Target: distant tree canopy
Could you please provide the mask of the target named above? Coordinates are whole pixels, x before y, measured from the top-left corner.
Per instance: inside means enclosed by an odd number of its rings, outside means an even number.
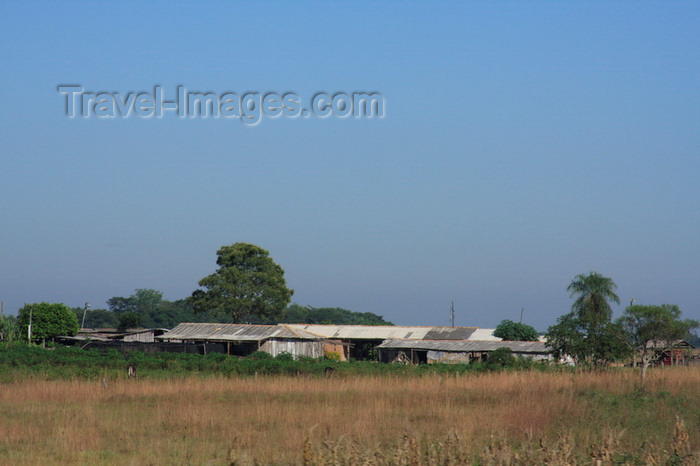
[[[158,290],[138,289],[129,297],[115,297],[108,300],[111,309],[87,309],[85,328],[118,328],[122,330],[135,327],[158,328],[173,328],[182,322],[233,323],[232,316],[224,314],[201,312],[196,314],[188,300],[169,301],[164,299],[156,300],[140,300],[138,296],[163,296]],[[356,312],[340,308],[325,307],[321,308],[292,304],[284,310],[283,316],[263,318],[250,316],[244,319],[245,323],[270,325],[280,323],[324,324],[341,325],[394,325],[381,316],[368,312]],[[80,323],[85,309],[76,307],[71,309]],[[147,307],[137,304],[147,302]]]
[[[211,319],[210,315],[206,313],[200,316],[196,316],[190,303],[185,300],[169,301],[163,299],[163,294],[159,291],[151,289],[138,289],[130,297],[114,297],[106,301],[115,319],[111,327],[131,328],[135,323],[139,326],[150,328],[172,328],[182,322],[202,322],[202,318]],[[92,326],[87,324],[90,320],[92,311],[88,310],[86,328]],[[219,320],[206,320],[215,322]],[[99,313],[96,317],[101,317]]]
[[[63,304],[42,302],[37,304],[26,304],[19,310],[17,319],[22,335],[26,338],[28,335],[28,327],[31,320],[32,328],[32,340],[52,339],[57,336],[62,335],[71,336],[76,334],[79,328],[79,324],[76,316],[68,307]]]
[[[393,325],[393,323],[387,321],[381,316],[368,312],[356,312],[340,308],[332,308],[328,307],[320,308],[307,307],[296,304],[292,304],[286,310],[283,316],[272,323],[322,324],[339,325]]]
[[[80,323],[82,323],[83,314],[85,313],[85,328],[91,328],[95,329],[100,328],[116,328],[118,324],[118,314],[106,309],[88,309],[86,313],[85,309],[80,307],[73,307],[71,309]]]
[[[164,300],[160,291],[149,289],[137,289],[130,297],[113,297],[106,301],[110,309],[88,309],[85,315],[85,328],[120,328],[124,329],[137,327],[156,328],[173,328],[183,322],[199,322],[228,323],[232,321],[230,317],[205,313],[195,314],[190,303],[183,299],[172,301]],[[84,308],[76,307],[70,309],[81,323],[84,312]]]
[[[229,315],[235,323],[253,318],[274,319],[282,315],[294,291],[287,288],[283,270],[269,255],[268,251],[252,244],[244,243],[236,243],[229,246],[223,246],[217,252],[217,271],[199,281],[200,289],[195,290],[187,301],[193,305],[195,312],[208,312]]]
[[[163,294],[159,291],[151,289],[137,289],[136,292],[127,298],[121,297],[114,297],[109,299],[107,303],[111,311],[118,314],[131,311],[140,314],[150,314],[157,310],[162,304],[162,300]]]
[[[532,327],[528,325],[511,321],[506,319],[499,323],[493,333],[493,335],[504,340],[511,341],[536,341],[540,338],[538,332]]]

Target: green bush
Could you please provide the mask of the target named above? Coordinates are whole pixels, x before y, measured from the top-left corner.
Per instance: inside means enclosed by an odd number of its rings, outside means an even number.
[[[285,352],[283,352],[279,354],[274,358],[280,361],[294,361],[294,357],[291,353]]]
[[[255,351],[248,356],[248,358],[254,360],[271,359],[274,357],[273,356],[266,352],[262,351]]]
[[[498,348],[488,354],[487,363],[490,365],[501,367],[512,367],[516,364],[516,359],[512,352],[510,348]]]

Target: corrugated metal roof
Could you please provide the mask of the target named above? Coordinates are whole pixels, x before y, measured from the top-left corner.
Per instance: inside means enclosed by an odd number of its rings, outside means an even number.
[[[121,340],[128,336],[152,333],[155,335],[164,333],[168,329],[156,328],[150,328],[128,329],[124,331],[119,331],[116,329],[107,328],[99,329],[95,329],[81,328],[75,336],[61,336],[61,339],[77,341],[91,340],[98,341],[104,341]]]
[[[426,339],[459,340],[469,339],[477,328],[471,327],[435,327],[381,326],[346,325],[320,325],[298,324],[284,324],[290,328],[296,328],[325,338],[378,340],[393,339],[402,339],[421,340]]]
[[[288,328],[284,325],[257,325],[235,324],[203,323],[181,323],[177,327],[156,338],[168,340],[208,340],[231,341],[260,341],[274,338],[319,340],[319,336],[311,334],[300,329],[294,328]]]
[[[216,323],[182,323],[172,330],[157,338],[169,340],[205,340],[238,341],[262,341],[270,338],[309,339],[377,340],[399,339],[404,340],[444,340],[458,341],[467,340],[490,341],[501,341],[493,335],[493,329],[483,329],[472,327],[391,326],[343,325],[282,324],[276,325],[221,324]]]
[[[425,340],[465,340],[470,339],[472,335],[477,329],[468,327],[435,327],[428,331],[423,338]]]
[[[502,339],[493,335],[494,329],[477,328],[468,340],[487,341],[502,341]]]
[[[545,353],[549,352],[544,343],[540,342],[498,341],[488,341],[466,340],[462,341],[428,340],[404,340],[390,339],[377,346],[377,348],[394,349],[413,349],[443,351],[458,352],[485,351],[491,351],[501,348],[509,348],[516,353]]]

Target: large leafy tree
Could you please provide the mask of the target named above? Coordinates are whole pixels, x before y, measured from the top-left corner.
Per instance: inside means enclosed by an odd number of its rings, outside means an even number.
[[[609,322],[592,328],[589,323],[582,320],[575,313],[571,312],[560,317],[556,325],[550,326],[546,334],[546,344],[551,350],[555,357],[560,358],[568,355],[578,364],[587,364],[591,367],[597,367],[606,365],[612,361],[621,359],[629,354],[629,348],[626,342],[626,336],[623,329],[619,325]]]
[[[57,336],[62,335],[72,336],[76,334],[79,328],[78,319],[71,309],[63,304],[42,302],[38,304],[26,304],[19,310],[18,317],[18,321],[23,335],[27,335],[28,326],[31,319],[32,329],[32,340],[52,339]]]
[[[507,341],[536,341],[540,338],[538,332],[532,327],[528,325],[514,322],[507,319],[502,321],[501,321],[494,331],[492,335]]]
[[[577,275],[567,288],[574,300],[571,312],[560,317],[557,324],[549,328],[546,336],[548,345],[556,356],[569,355],[579,363],[586,363],[594,367],[602,365],[621,358],[629,353],[629,349],[625,342],[625,335],[620,325],[611,322],[612,312],[610,302],[619,303],[619,299],[613,290],[617,288],[613,280],[596,272],[591,272],[587,275]]]
[[[672,347],[675,341],[685,338],[691,330],[698,327],[699,323],[693,320],[681,320],[681,312],[677,305],[632,305],[627,308],[622,316],[617,321],[627,333],[628,341],[633,350],[640,354],[642,364],[641,379],[644,380],[647,368],[659,350],[664,350]]]
[[[261,318],[276,318],[282,315],[294,291],[287,288],[283,270],[269,255],[268,251],[252,244],[244,243],[236,243],[229,246],[223,246],[217,252],[217,271],[199,281],[200,289],[194,291],[189,299],[196,312],[211,312],[230,314],[234,322],[240,322],[249,316]]]

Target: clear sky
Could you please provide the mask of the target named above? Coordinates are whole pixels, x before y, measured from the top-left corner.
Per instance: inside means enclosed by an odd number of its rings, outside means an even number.
[[[622,305],[614,308],[618,316],[633,297],[643,304],[677,303],[686,317],[700,319],[700,2],[512,2],[263,3],[63,3],[3,2],[0,8],[2,110],[0,119],[0,296],[10,314],[26,303],[44,301],[105,308],[108,297],[130,295],[137,288],[154,288],[171,300],[188,296],[201,278],[215,270],[216,250],[223,245],[246,241],[264,247],[283,268],[297,304],[376,313],[403,325],[448,325],[450,303],[454,301],[457,325],[493,327],[502,319],[518,320],[525,307],[525,322],[543,331],[572,306],[566,287],[576,274],[597,271],[615,280]],[[385,98],[384,118],[263,118],[255,127],[226,118],[68,118],[57,85],[78,84],[86,91],[126,94],[151,91],[159,84],[169,100],[178,87],[215,93],[294,92],[306,101],[317,92],[377,91]]]

